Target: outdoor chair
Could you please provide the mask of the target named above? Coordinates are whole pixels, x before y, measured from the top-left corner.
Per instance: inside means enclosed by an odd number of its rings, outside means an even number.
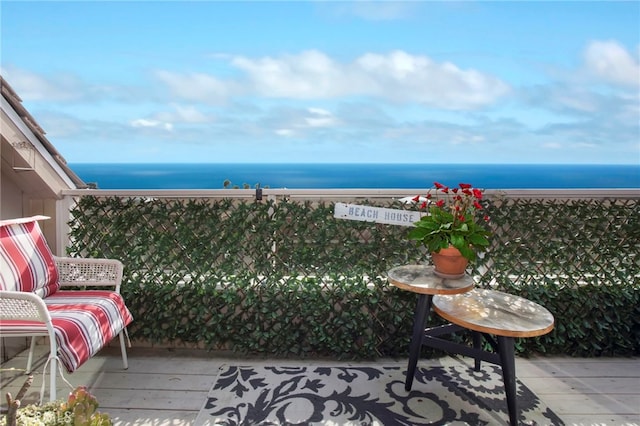
[[[28,374],[32,371],[33,355],[37,337],[47,337],[49,344],[50,383],[49,396],[52,401],[56,399],[56,378],[59,361],[70,374],[99,351],[118,335],[119,337],[124,368],[128,369],[128,364],[125,340],[126,327],[134,320],[119,292],[123,274],[123,265],[119,260],[60,257],[53,256],[38,224],[39,220],[49,219],[45,216],[32,217],[0,221],[0,337],[32,337],[26,368]],[[43,390],[46,371],[46,363],[43,372]]]

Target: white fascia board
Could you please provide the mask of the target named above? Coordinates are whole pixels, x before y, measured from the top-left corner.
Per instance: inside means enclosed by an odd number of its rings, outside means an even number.
[[[12,106],[8,103],[4,97],[2,96],[0,106],[5,113],[19,130],[23,133],[32,145],[70,188],[76,188],[76,186],[66,173],[60,166],[50,153],[46,149],[28,126],[15,111]]]

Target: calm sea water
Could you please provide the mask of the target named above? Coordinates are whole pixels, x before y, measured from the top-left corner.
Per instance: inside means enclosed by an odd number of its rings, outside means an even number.
[[[565,189],[588,188],[640,188],[640,165],[524,165],[450,164],[179,164],[98,164],[78,163],[69,165],[84,182],[97,184],[99,189],[222,189],[225,180],[231,181],[232,186],[247,184],[253,187],[259,183],[262,187],[303,189],[316,188],[379,188],[422,189],[431,187],[435,180],[450,186],[463,182],[485,189]]]

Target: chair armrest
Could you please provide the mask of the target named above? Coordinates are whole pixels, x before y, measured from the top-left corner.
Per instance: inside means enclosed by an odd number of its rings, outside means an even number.
[[[7,320],[36,321],[51,325],[51,317],[43,300],[36,293],[13,291],[0,291],[0,320]]]
[[[115,291],[119,293],[123,275],[123,265],[119,260],[111,259],[85,258],[60,257],[54,256],[59,275],[59,281],[61,286],[101,286],[114,287]]]

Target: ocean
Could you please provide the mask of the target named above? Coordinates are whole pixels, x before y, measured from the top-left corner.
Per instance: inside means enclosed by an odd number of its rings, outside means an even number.
[[[258,184],[264,188],[315,189],[319,188],[416,189],[430,188],[437,181],[449,186],[456,186],[460,183],[469,183],[476,187],[486,189],[587,189],[640,188],[640,165],[567,165],[513,164],[343,164],[339,163],[321,164],[253,164],[249,163],[231,164],[191,164],[181,163],[161,164],[103,163],[97,164],[77,163],[68,165],[85,183],[95,183],[99,189],[222,189],[226,180],[230,181],[232,187],[246,184],[253,188]]]

